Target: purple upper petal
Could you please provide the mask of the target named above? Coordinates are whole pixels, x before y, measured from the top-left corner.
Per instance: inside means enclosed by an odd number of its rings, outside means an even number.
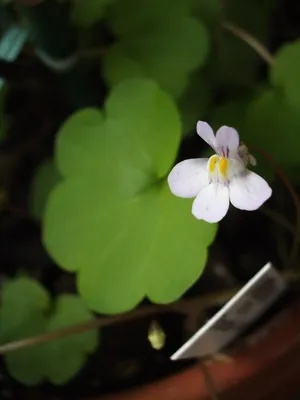
[[[207,143],[214,149],[215,149],[215,138],[214,133],[212,129],[209,125],[209,124],[203,121],[198,121],[197,126],[197,134]]]
[[[239,146],[239,136],[237,131],[233,128],[227,126],[223,126],[217,131],[215,141],[216,148],[219,154],[225,157],[229,157],[230,156],[230,152],[236,152]]]

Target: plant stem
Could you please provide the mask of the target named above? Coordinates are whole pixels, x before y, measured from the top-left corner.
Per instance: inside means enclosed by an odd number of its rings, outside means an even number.
[[[274,59],[272,55],[265,46],[254,37],[247,32],[230,22],[226,21],[222,23],[222,27],[241,39],[242,40],[248,44],[252,49],[258,53],[265,62],[269,65],[273,65],[274,63]]]
[[[202,371],[206,385],[206,386],[211,398],[211,400],[219,400],[214,382],[209,370],[209,369],[205,363],[203,362],[200,363],[200,368]]]
[[[288,190],[293,200],[296,212],[296,227],[294,231],[294,239],[290,255],[290,266],[295,265],[298,253],[298,244],[300,241],[300,203],[299,198],[292,185],[283,172],[275,162],[270,155],[259,149],[256,149],[259,153],[263,155],[270,163]],[[251,47],[265,60],[268,65],[272,66],[274,63],[274,59],[271,53],[258,40],[247,32],[230,22],[226,21],[222,23],[222,27],[235,35],[245,42]],[[278,223],[285,226],[287,229],[288,225],[282,218],[279,219],[277,214],[276,218]]]
[[[298,250],[298,244],[300,241],[300,203],[299,198],[293,186],[285,174],[270,155],[262,150],[255,148],[251,146],[252,149],[258,152],[265,158],[266,158],[281,180],[286,187],[289,192],[292,199],[293,200],[296,213],[296,224],[294,232],[294,238],[292,248],[290,254],[290,258],[289,267],[293,268],[297,260]]]
[[[262,213],[279,225],[283,227],[287,230],[293,235],[295,234],[295,229],[293,225],[281,214],[265,206],[261,208],[260,211]],[[297,242],[300,244],[300,241]]]
[[[0,345],[0,355],[10,352],[59,339],[72,335],[81,333],[98,328],[105,327],[157,314],[168,312],[180,313],[184,315],[189,316],[196,313],[198,315],[201,311],[211,307],[216,307],[221,306],[231,298],[241,287],[232,289],[221,291],[188,299],[184,299],[168,305],[154,305],[140,308],[125,314],[107,317],[101,317],[91,321],[81,323],[62,329],[53,332],[30,337]],[[282,274],[283,278],[288,282],[300,280],[300,274],[290,270]]]

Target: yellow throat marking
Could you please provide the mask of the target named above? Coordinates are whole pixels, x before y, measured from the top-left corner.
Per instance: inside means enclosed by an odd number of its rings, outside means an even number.
[[[223,178],[227,179],[228,165],[229,164],[228,159],[220,156],[215,155],[211,157],[209,163],[209,171],[212,175],[214,173],[217,167],[218,167],[218,171]]]
[[[222,176],[226,178],[227,178],[228,163],[228,159],[223,157],[220,157],[219,162],[219,171]]]
[[[212,173],[215,171],[216,165],[218,162],[219,157],[216,155],[215,155],[211,157],[209,163],[209,172]]]

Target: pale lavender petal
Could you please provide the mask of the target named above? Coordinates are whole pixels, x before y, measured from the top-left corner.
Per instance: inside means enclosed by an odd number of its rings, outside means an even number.
[[[218,152],[225,157],[229,157],[231,151],[237,151],[237,150],[239,146],[239,136],[237,131],[233,128],[227,126],[223,126],[217,131],[216,136],[215,144]]]
[[[214,133],[212,129],[209,125],[209,124],[203,121],[198,121],[197,124],[197,134],[207,143],[214,149],[215,147],[215,138]]]
[[[215,183],[211,183],[199,193],[193,203],[192,210],[193,215],[198,219],[201,219],[211,223],[219,222],[226,214],[228,210],[229,206],[229,191],[227,186]]]
[[[272,193],[272,190],[266,181],[262,177],[251,171],[247,170],[244,173],[234,178],[230,184],[229,190],[230,194],[230,200],[233,206],[239,209],[243,210],[252,211],[258,209],[265,201],[269,199]]]
[[[199,159],[191,159],[185,160],[176,165],[171,171],[168,177],[168,182],[171,192],[177,196],[185,198],[191,198],[196,197],[199,192],[209,183],[208,178],[208,172],[207,167],[208,159],[201,158],[203,159],[197,158]]]

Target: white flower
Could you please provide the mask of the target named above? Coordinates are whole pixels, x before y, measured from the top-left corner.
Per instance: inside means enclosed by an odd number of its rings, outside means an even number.
[[[171,192],[177,196],[185,198],[195,198],[192,208],[193,215],[198,219],[202,219],[208,222],[212,223],[220,221],[226,214],[229,208],[229,202],[238,209],[251,211],[259,208],[272,195],[272,190],[264,179],[255,173],[246,168],[249,163],[255,166],[256,162],[254,157],[250,155],[246,146],[242,144],[240,146],[238,133],[235,129],[225,126],[221,127],[217,132],[215,137],[212,129],[206,122],[198,121],[197,126],[197,133],[204,140],[215,150],[216,154],[208,159],[189,159],[181,162],[173,168],[168,177],[168,182]]]

